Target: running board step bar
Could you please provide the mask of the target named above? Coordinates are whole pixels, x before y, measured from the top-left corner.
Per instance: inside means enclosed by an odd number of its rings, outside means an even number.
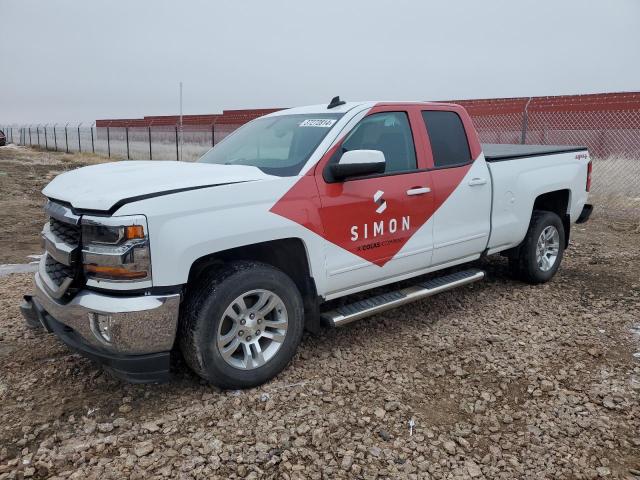
[[[421,283],[395,291],[390,292],[352,303],[321,314],[322,319],[328,322],[330,326],[339,327],[360,319],[394,308],[452,289],[481,280],[485,277],[485,272],[477,268],[453,273],[436,278],[431,279]]]

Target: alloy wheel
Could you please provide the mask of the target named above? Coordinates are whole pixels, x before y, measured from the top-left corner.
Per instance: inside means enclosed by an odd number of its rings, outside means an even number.
[[[236,368],[244,370],[251,370],[261,367],[273,358],[281,347],[286,337],[288,325],[288,317],[285,305],[281,298],[273,292],[265,289],[257,289],[245,293],[239,296],[227,307],[220,322],[216,338],[217,347],[222,357],[226,363]]]
[[[556,227],[551,224],[543,229],[538,239],[536,247],[536,259],[538,267],[543,271],[549,271],[554,265],[558,257],[559,249],[559,233]]]

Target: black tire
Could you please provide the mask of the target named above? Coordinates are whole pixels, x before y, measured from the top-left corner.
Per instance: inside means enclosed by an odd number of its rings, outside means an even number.
[[[547,282],[553,278],[561,263],[565,246],[565,233],[563,223],[559,216],[555,213],[547,211],[539,211],[537,210],[533,212],[529,227],[525,238],[522,243],[514,253],[509,258],[510,269],[514,277],[527,283],[534,284],[539,284]],[[559,243],[557,256],[553,264],[550,269],[546,271],[539,267],[536,256],[537,242],[543,230],[549,226],[555,227],[559,235]]]
[[[278,269],[266,264],[258,262],[239,261],[226,264],[217,270],[205,273],[194,282],[193,290],[188,292],[181,310],[179,341],[180,347],[186,362],[195,373],[221,388],[230,389],[255,387],[273,378],[284,369],[293,357],[300,342],[304,327],[304,314],[302,297],[294,282],[284,273]],[[239,296],[256,289],[268,289],[281,298],[287,311],[288,323],[285,339],[273,357],[262,366],[248,370],[243,370],[228,364],[221,355],[216,340],[219,325],[228,306]]]

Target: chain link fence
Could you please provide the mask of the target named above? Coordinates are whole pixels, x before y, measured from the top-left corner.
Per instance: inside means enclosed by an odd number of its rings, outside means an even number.
[[[593,163],[592,183],[590,200],[601,214],[619,219],[629,219],[637,228],[640,221],[640,110],[616,111],[587,111],[565,112],[551,111],[496,114],[471,114],[482,143],[514,143],[560,145],[581,145],[588,146]]]
[[[566,98],[579,99],[568,105],[551,105],[535,99],[516,99],[476,101],[458,101],[470,112],[482,143],[515,143],[559,145],[583,145],[588,147],[593,161],[591,200],[603,216],[630,219],[636,226],[640,221],[640,94],[627,94],[621,99],[612,94],[605,99],[599,98],[600,104],[583,105],[585,97],[537,97],[541,98]],[[168,126],[114,127],[91,127],[79,125],[0,126],[10,143],[68,152],[89,152],[117,159],[148,160],[171,160],[194,161],[242,124],[241,123],[208,125]]]
[[[241,126],[241,124],[199,125],[189,125],[182,128],[175,126],[125,127],[106,127],[82,126],[82,124],[68,124],[66,125],[0,126],[0,130],[5,133],[7,143],[69,153],[85,152],[104,156],[118,160],[126,159],[133,160],[166,160],[195,161],[213,146],[229,134]]]
[[[588,146],[593,160],[592,186],[591,193],[593,202],[606,209],[606,215],[616,217],[628,217],[640,222],[640,111],[606,111],[604,112],[580,112],[577,119],[575,113],[572,118],[561,112],[540,112],[532,114],[526,138],[527,143],[558,144],[568,143]],[[577,122],[575,128],[567,128],[566,125],[573,121]]]

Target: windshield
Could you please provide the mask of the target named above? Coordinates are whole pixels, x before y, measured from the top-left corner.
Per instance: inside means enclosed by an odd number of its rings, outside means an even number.
[[[294,176],[298,174],[308,159],[342,114],[297,114],[295,115],[284,115],[257,119],[245,125],[204,154],[197,162],[231,165],[247,165],[257,167],[267,174],[282,176]]]

